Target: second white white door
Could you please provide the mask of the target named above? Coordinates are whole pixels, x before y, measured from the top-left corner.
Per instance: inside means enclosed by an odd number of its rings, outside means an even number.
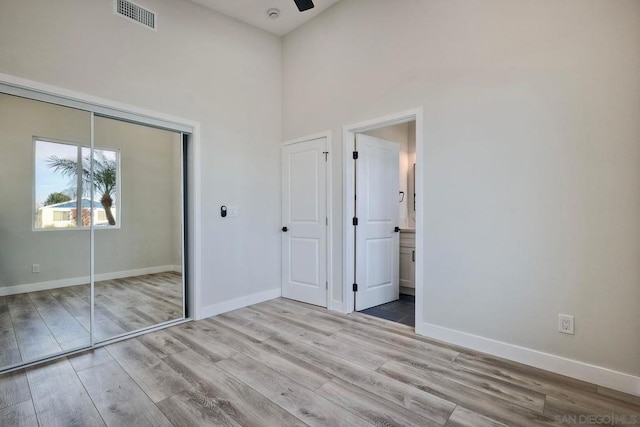
[[[356,177],[356,215],[358,223],[356,227],[356,266],[355,264],[357,290],[355,294],[357,311],[399,299],[399,214],[399,144],[362,134],[356,134],[356,150],[358,155],[355,161]]]
[[[326,147],[327,142],[326,137],[287,145],[282,147],[282,297],[321,306],[327,307],[327,217],[326,182],[327,178]]]

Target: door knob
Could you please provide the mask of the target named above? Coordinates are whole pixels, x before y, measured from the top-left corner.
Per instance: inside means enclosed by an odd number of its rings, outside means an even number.
[[[282,231],[284,232],[288,232],[288,228],[285,226],[286,227],[282,227]]]
[[[399,232],[400,231],[400,227],[395,226],[397,227],[394,228],[394,232]]]

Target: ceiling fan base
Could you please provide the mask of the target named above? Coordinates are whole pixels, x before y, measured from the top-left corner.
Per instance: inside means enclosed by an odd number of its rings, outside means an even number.
[[[303,12],[310,9],[314,8],[314,5],[312,0],[294,0],[294,1],[300,12]]]

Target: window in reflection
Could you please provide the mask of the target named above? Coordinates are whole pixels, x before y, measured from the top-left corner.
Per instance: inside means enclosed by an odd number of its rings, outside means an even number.
[[[117,150],[95,149],[92,164],[90,148],[66,142],[56,142],[37,139],[35,143],[35,192],[35,210],[34,229],[53,229],[90,227],[92,217],[95,226],[104,227],[116,226],[119,222],[116,218],[118,210],[116,204],[118,189],[119,164]],[[91,199],[91,188],[92,184],[94,192]]]

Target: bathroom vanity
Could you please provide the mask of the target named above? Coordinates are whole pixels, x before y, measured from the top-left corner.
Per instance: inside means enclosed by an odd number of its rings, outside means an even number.
[[[415,229],[407,229],[400,229],[400,238],[399,249],[400,253],[399,270],[399,276],[400,293],[402,294],[415,295]]]

